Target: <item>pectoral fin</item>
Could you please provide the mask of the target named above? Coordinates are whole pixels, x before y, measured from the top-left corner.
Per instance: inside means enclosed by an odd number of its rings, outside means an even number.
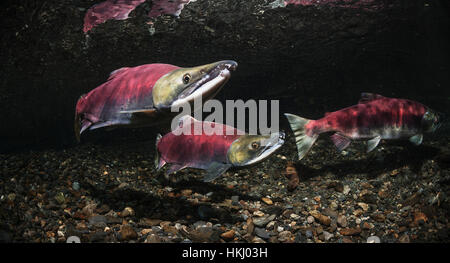
[[[416,145],[420,145],[422,142],[423,138],[423,134],[419,134],[415,135],[409,138],[409,139],[412,143]]]
[[[350,145],[351,141],[350,139],[338,133],[334,133],[336,134],[331,135],[331,137],[330,137],[339,151],[341,151],[348,147]]]
[[[367,147],[367,152],[369,152],[376,148],[380,141],[381,140],[381,136],[377,136],[371,139],[372,140],[367,141],[368,149]]]
[[[206,169],[206,173],[204,176],[203,181],[205,182],[209,182],[213,180],[221,175],[227,171],[232,166],[231,164],[227,164],[215,162],[214,162],[210,164],[210,166]]]

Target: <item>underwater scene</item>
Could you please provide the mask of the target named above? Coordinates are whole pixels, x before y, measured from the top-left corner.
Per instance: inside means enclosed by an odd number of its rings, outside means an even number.
[[[0,243],[449,243],[450,203],[450,2],[443,0],[138,0],[22,0],[4,2],[0,11],[2,19],[0,105],[2,109],[0,135]]]

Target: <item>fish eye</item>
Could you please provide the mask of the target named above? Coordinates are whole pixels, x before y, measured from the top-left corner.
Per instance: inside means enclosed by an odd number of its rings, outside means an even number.
[[[251,145],[252,149],[254,149],[255,150],[259,148],[259,143],[255,142],[254,141]]]
[[[191,75],[189,74],[185,74],[183,77],[183,83],[185,84],[189,83],[190,79],[191,79]]]

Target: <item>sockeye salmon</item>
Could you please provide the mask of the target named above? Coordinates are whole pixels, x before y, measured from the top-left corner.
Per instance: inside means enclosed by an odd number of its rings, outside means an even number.
[[[167,175],[187,167],[202,169],[208,170],[204,177],[204,181],[211,181],[218,177],[232,167],[240,167],[250,165],[262,161],[280,147],[284,142],[284,132],[273,133],[269,135],[249,135],[230,126],[218,123],[210,122],[201,122],[187,115],[180,118],[178,127],[173,131],[163,136],[159,135],[156,141],[156,154],[155,164],[158,170],[166,164],[171,164],[171,168],[166,171]],[[222,131],[219,134],[206,131],[208,127]]]
[[[358,104],[333,112],[325,114],[325,117],[317,120],[310,120],[291,114],[285,114],[295,135],[296,143],[298,151],[299,160],[303,158],[308,152],[320,134],[326,132],[335,132],[331,138],[338,150],[341,151],[350,145],[352,140],[367,140],[368,147],[367,152],[372,151],[379,143],[381,139],[395,139],[408,138],[413,143],[417,145],[421,144],[424,132],[434,132],[440,125],[443,119],[443,115],[418,102],[410,100],[386,97],[376,94],[366,93],[362,93],[361,99]]]
[[[170,112],[171,107],[177,107],[185,103],[191,103],[197,98],[201,97],[203,102],[214,97],[229,79],[231,72],[236,69],[237,65],[235,61],[227,60],[190,68],[182,68],[167,64],[148,64],[130,68],[126,67],[113,71],[106,82],[88,93],[81,96],[76,105],[74,126],[76,138],[80,141],[80,135],[86,130],[91,130],[103,127],[127,126],[131,127],[154,126],[163,120],[174,116]]]

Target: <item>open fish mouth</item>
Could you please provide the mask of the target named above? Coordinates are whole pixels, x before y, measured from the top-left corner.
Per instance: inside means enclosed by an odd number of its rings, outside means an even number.
[[[275,132],[277,133],[272,133],[268,139],[264,140],[263,144],[260,145],[264,147],[262,151],[253,159],[247,162],[245,165],[249,165],[257,163],[262,161],[265,159],[278,149],[284,144],[285,140],[285,133],[283,132]]]
[[[205,72],[205,75],[195,82],[191,84],[186,88],[178,95],[176,100],[172,103],[172,107],[177,107],[183,104],[188,103],[192,103],[196,99],[201,98],[206,100],[211,98],[215,96],[229,79],[231,76],[231,71],[234,71],[237,67],[237,62],[230,60],[217,62],[215,66],[207,72]]]

